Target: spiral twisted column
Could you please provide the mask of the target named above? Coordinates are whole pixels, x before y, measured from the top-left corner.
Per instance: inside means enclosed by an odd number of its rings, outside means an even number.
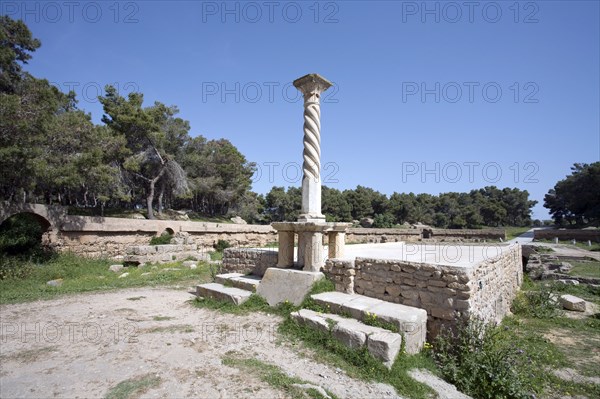
[[[318,74],[309,74],[298,79],[293,82],[294,86],[304,94],[304,135],[302,194],[302,204],[301,213],[298,219],[300,221],[308,221],[323,222],[325,219],[321,212],[321,193],[320,158],[321,154],[320,147],[321,140],[320,135],[320,95],[333,84]]]

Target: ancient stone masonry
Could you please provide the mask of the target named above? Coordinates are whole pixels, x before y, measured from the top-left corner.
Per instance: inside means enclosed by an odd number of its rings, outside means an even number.
[[[231,248],[224,249],[221,273],[232,273],[251,274],[262,277],[268,267],[276,267],[278,255],[277,251],[265,249]]]
[[[424,309],[428,315],[428,333],[431,337],[435,336],[443,325],[450,325],[460,318],[478,317],[487,321],[498,321],[509,312],[509,307],[522,281],[521,248],[518,244],[509,247],[505,246],[501,254],[469,266],[451,266],[395,260],[357,258],[354,262],[329,259],[325,267],[325,273],[336,283],[336,291],[351,292],[387,301]]]

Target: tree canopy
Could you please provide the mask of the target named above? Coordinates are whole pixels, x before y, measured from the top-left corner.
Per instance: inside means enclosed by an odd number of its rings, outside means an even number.
[[[544,197],[544,207],[548,208],[555,222],[560,225],[567,223],[577,225],[600,225],[600,162],[589,164],[575,163],[571,169],[572,173],[564,179],[559,181]]]

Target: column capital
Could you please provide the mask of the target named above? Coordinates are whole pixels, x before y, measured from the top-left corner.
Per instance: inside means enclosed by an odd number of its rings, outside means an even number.
[[[306,96],[308,95],[319,94],[325,91],[334,84],[332,83],[320,75],[315,73],[311,73],[299,78],[294,81],[293,85]]]

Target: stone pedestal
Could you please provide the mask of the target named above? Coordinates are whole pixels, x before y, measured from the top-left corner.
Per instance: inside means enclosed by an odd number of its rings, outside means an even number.
[[[329,258],[336,258],[343,257],[345,241],[345,232],[350,224],[346,223],[327,223],[305,222],[279,222],[272,223],[272,227],[278,231],[279,237],[279,244],[278,267],[283,268],[290,268],[293,264],[294,236],[298,235],[298,247],[297,266],[301,267],[303,271],[318,272],[324,264],[323,234],[329,235]]]

